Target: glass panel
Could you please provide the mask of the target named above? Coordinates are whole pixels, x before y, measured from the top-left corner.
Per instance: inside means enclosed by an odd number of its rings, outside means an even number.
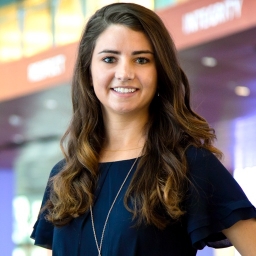
[[[50,28],[51,28],[49,8],[46,3],[41,2],[37,1],[30,2],[26,1],[25,6],[24,31],[23,38],[24,52],[24,56],[31,56],[52,46],[52,37]]]
[[[79,40],[81,33],[85,23],[84,20],[82,6],[80,1],[78,0],[71,1],[67,0],[61,0],[57,8],[57,12],[55,20],[56,24],[56,44],[58,45],[62,45],[77,41]]]
[[[17,9],[16,5],[13,4],[11,5],[0,8],[0,62],[10,60],[14,60],[18,58],[22,57],[21,44],[21,35],[20,35],[18,22],[17,15]]]

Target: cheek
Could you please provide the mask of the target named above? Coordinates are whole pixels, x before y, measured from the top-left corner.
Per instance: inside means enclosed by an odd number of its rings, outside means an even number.
[[[92,80],[94,88],[96,86],[102,88],[107,87],[111,81],[111,77],[107,72],[100,70],[102,71],[92,72]]]
[[[102,82],[101,80],[102,80],[100,75],[99,75],[92,73],[92,85],[96,91],[97,89],[97,88],[101,86]]]
[[[156,74],[152,73],[146,77],[145,78],[145,83],[150,90],[151,88],[152,92],[153,92],[157,90],[157,78]]]
[[[156,67],[151,67],[151,68],[147,70],[147,72],[144,76],[145,79],[148,80],[148,84],[152,84],[150,85],[153,86],[157,84],[157,72],[155,68]]]

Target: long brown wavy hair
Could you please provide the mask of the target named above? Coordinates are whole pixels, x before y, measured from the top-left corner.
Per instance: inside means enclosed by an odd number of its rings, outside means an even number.
[[[185,152],[190,145],[206,148],[218,156],[222,153],[212,145],[215,138],[215,132],[202,117],[192,111],[190,104],[190,90],[187,78],[180,66],[177,59],[175,46],[166,28],[160,18],[152,11],[137,4],[125,3],[116,3],[104,7],[97,11],[89,20],[82,35],[78,51],[78,55],[73,77],[72,88],[73,116],[70,124],[61,141],[61,145],[66,162],[62,170],[51,179],[51,195],[46,205],[47,213],[46,218],[57,226],[63,226],[76,217],[86,212],[94,201],[94,192],[98,176],[98,168],[99,154],[105,139],[105,129],[100,104],[91,85],[92,81],[90,71],[91,60],[96,41],[100,34],[109,26],[113,24],[123,25],[133,30],[144,33],[152,45],[155,56],[158,78],[157,84],[159,96],[154,98],[149,109],[149,120],[146,126],[147,139],[135,173],[124,198],[126,208],[131,211],[139,224],[142,222],[155,225],[159,228],[164,228],[168,223],[168,219],[178,219],[185,213],[181,205],[186,192],[185,187],[187,180],[187,162]],[[133,201],[132,208],[128,208],[128,200]]]

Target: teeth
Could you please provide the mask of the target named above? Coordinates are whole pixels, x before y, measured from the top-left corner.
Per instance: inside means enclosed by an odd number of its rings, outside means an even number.
[[[113,87],[114,91],[121,93],[132,93],[136,91],[136,89],[126,88],[114,88]]]

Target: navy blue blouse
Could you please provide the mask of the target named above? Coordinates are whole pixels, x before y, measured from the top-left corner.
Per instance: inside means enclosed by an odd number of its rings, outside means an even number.
[[[198,249],[203,249],[206,245],[217,248],[226,247],[231,245],[221,231],[231,226],[240,220],[256,217],[256,209],[248,200],[240,187],[230,174],[214,155],[206,150],[190,147],[186,153],[189,165],[189,173],[192,184],[189,190],[188,196],[184,202],[186,214],[180,221],[172,221],[163,231],[151,225],[141,225],[135,228],[135,223],[132,219],[132,214],[125,209],[123,202],[124,195],[136,168],[135,165],[118,197],[109,217],[104,235],[101,256],[145,256],[195,256]],[[35,244],[53,250],[53,256],[99,256],[93,234],[90,214],[87,212],[59,229],[46,221],[43,214],[39,215],[31,237],[35,240]],[[106,217],[115,196],[135,159],[100,164],[100,176],[96,193],[96,200],[93,209],[95,228],[98,242],[99,244]],[[51,176],[55,176],[61,169],[65,161],[61,161],[52,169]],[[43,200],[42,205],[47,201],[51,189],[47,185]]]

